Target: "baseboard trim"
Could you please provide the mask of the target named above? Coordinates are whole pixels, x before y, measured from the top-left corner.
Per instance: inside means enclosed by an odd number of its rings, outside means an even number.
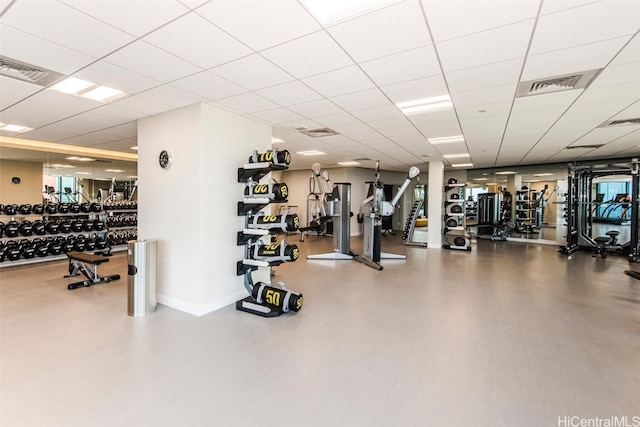
[[[164,295],[158,294],[157,297],[157,302],[168,307],[199,317],[233,304],[237,301],[247,296],[246,289],[230,295],[213,301],[204,305],[196,305]]]

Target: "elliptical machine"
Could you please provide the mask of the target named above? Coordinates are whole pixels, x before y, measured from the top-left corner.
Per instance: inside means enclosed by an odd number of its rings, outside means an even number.
[[[361,204],[357,217],[358,223],[363,223],[363,255],[354,255],[354,259],[375,269],[381,270],[384,268],[378,263],[382,259],[406,259],[405,255],[385,253],[381,251],[382,221],[382,217],[389,217],[393,215],[397,204],[413,178],[420,174],[420,169],[414,166],[410,168],[407,178],[391,202],[384,200],[383,184],[380,181],[380,162],[376,161],[375,181],[370,184],[367,196]]]

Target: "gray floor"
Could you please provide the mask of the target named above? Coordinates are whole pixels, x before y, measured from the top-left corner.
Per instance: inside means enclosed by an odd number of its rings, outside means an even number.
[[[601,260],[581,252],[569,258],[556,254],[556,247],[507,242],[478,241],[470,253],[399,246],[397,236],[384,237],[384,251],[409,254],[407,261],[385,261],[381,272],[352,261],[300,261],[278,267],[276,279],[304,293],[305,305],[300,313],[268,320],[227,308],[199,318],[161,306],[155,314],[140,319],[126,316],[126,280],[67,292],[64,262],[0,270],[1,312],[1,426],[558,426],[564,417],[599,418],[640,416],[640,282],[621,273],[627,268],[640,268],[615,255]],[[309,237],[300,244],[303,254],[330,250],[330,238]],[[125,258],[118,254],[100,272],[126,274]]]

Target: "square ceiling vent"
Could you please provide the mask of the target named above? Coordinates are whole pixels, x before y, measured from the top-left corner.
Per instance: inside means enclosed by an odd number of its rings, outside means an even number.
[[[299,129],[300,132],[308,136],[315,138],[329,136],[338,135],[338,132],[328,128],[321,128],[317,129],[313,129],[311,130],[305,129]]]
[[[585,71],[549,77],[543,79],[539,79],[521,82],[518,86],[516,97],[519,98],[571,90],[587,88],[603,69],[594,69]]]
[[[598,126],[600,128],[614,127],[621,126],[626,126],[631,125],[640,126],[640,118],[633,118],[631,119],[609,120],[605,122]]]
[[[0,56],[0,76],[8,77],[11,78],[45,87],[65,76],[60,73],[17,60],[4,56]]]

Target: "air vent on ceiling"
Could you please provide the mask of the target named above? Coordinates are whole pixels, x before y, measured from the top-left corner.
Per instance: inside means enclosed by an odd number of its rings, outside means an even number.
[[[518,86],[516,97],[525,97],[570,90],[587,88],[594,79],[600,73],[601,69],[594,69],[577,73],[573,73],[545,78],[521,82]]]
[[[640,125],[640,118],[632,118],[634,119],[613,120],[604,122],[599,126],[597,127],[601,128],[614,126],[633,125]]]
[[[301,130],[300,132],[311,137],[315,138],[320,137],[337,135],[338,133],[335,131],[331,129],[327,128],[318,128],[320,129],[305,130]]]
[[[0,56],[0,75],[11,78],[39,85],[45,87],[65,76],[64,75],[47,69],[23,62],[4,56]]]
[[[595,144],[593,145],[578,145],[568,146],[564,149],[566,150],[570,150],[587,149],[596,149],[601,147],[605,145],[603,144]]]
[[[357,158],[352,160],[356,161],[371,161],[371,159],[369,158]]]

